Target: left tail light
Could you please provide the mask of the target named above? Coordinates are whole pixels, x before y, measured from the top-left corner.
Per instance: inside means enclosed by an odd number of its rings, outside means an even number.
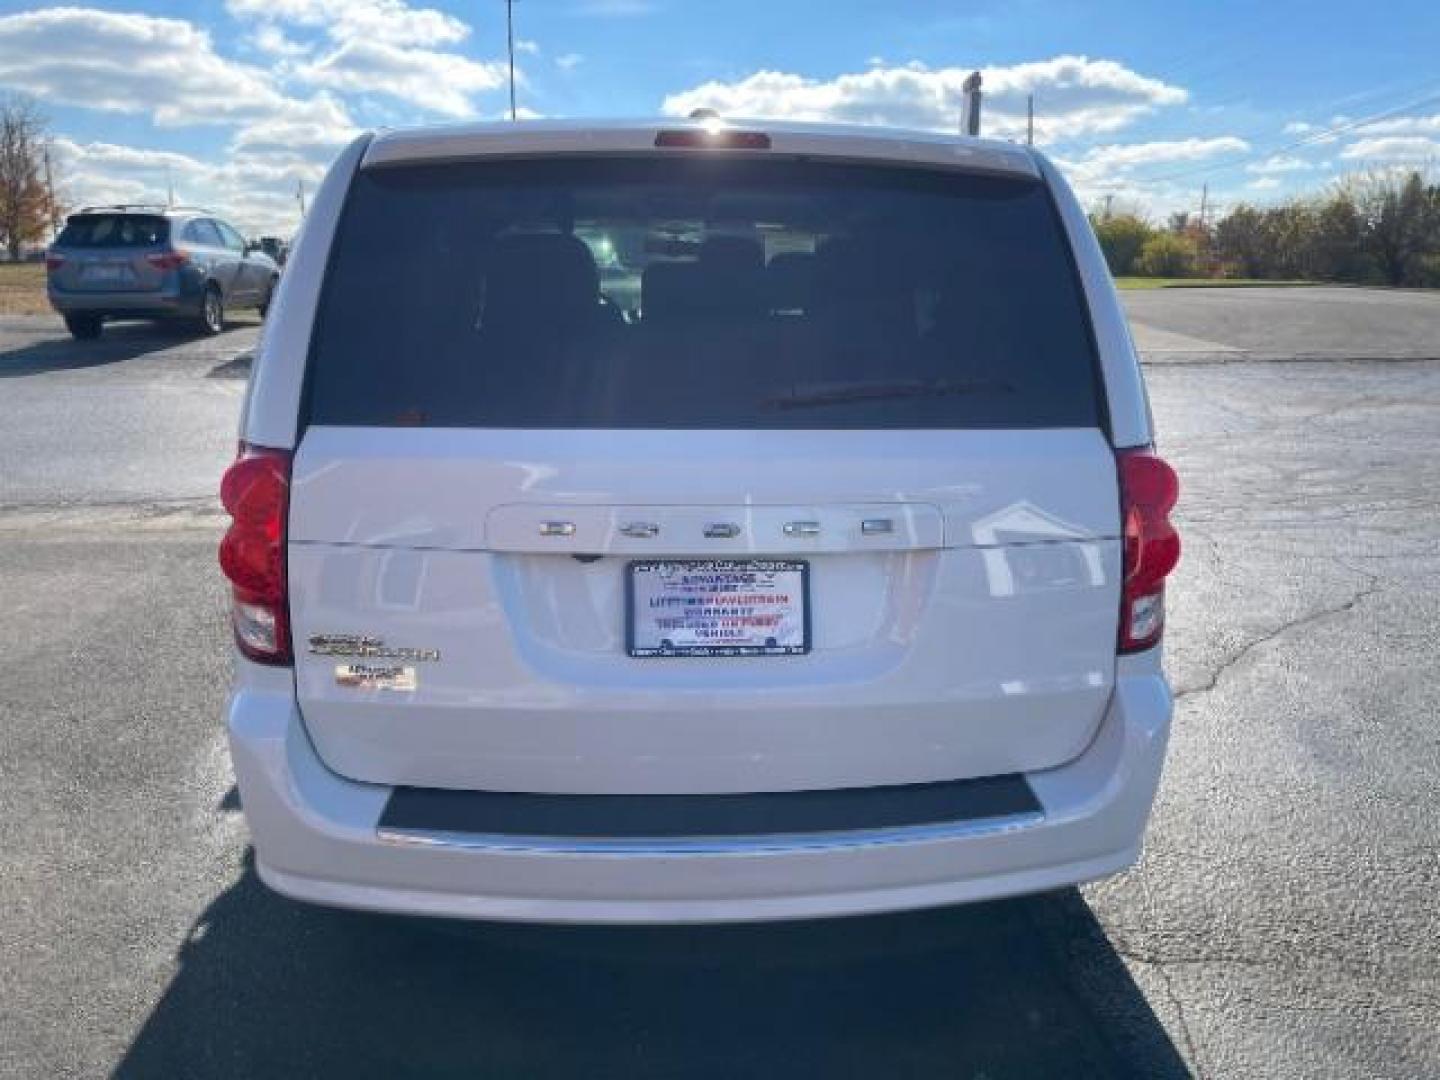
[[[1117,451],[1123,537],[1123,584],[1118,647],[1121,653],[1141,651],[1157,644],[1163,634],[1165,580],[1179,562],[1181,548],[1179,535],[1169,517],[1180,493],[1177,473],[1149,447]]]
[[[45,259],[45,264],[47,273],[52,273],[61,268],[64,264],[65,260],[63,256],[57,253],[47,252]]]
[[[265,664],[286,665],[292,663],[285,554],[291,467],[290,451],[241,444],[236,461],[228,468],[221,481],[220,500],[232,520],[219,546],[220,567],[232,586],[232,622],[238,647],[247,658]]]

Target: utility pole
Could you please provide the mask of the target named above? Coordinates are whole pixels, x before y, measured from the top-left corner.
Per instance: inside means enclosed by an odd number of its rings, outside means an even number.
[[[52,234],[52,240],[57,239],[59,231],[57,217],[57,207],[55,197],[51,163],[50,148],[48,143],[44,146],[43,155],[44,169],[48,203],[48,213]]]
[[[165,167],[167,186],[167,206],[173,208],[175,204],[173,177],[171,167],[167,162]]]
[[[513,21],[513,0],[505,0],[506,6],[507,34],[507,44],[509,71],[510,117],[512,122],[517,120],[515,77]]]
[[[1199,233],[1198,240],[1201,266],[1204,273],[1210,276],[1214,271],[1210,257],[1210,240],[1206,224],[1208,205],[1208,181],[1202,185],[1202,194],[1199,215]]]
[[[1114,193],[1107,193],[1104,198],[1105,204],[1104,220],[1108,221],[1111,216],[1111,208],[1114,197]]]
[[[1034,146],[1034,96],[1032,92],[1027,97],[1027,146]]]
[[[303,221],[306,211],[305,193],[303,178],[297,178],[297,199],[299,207],[300,216]]]

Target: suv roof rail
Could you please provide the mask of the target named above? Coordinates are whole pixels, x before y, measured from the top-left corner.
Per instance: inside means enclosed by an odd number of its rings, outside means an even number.
[[[174,205],[158,203],[118,203],[116,204],[100,204],[85,206],[73,213],[80,214],[105,211],[151,210],[166,211],[196,211],[212,215],[215,212],[201,206],[183,205]]]

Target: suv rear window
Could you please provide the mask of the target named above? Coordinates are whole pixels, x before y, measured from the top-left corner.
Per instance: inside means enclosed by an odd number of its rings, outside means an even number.
[[[169,222],[164,216],[128,214],[86,214],[71,218],[57,240],[57,245],[75,247],[131,248],[149,247],[163,244],[169,239]]]
[[[308,418],[314,424],[556,428],[927,428],[1086,427],[1099,425],[1089,326],[1069,253],[1046,190],[1033,179],[789,160],[560,158],[555,159],[376,168],[357,175],[337,235],[312,342]]]

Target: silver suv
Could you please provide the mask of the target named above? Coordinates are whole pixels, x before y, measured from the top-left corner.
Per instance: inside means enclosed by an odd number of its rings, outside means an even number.
[[[257,245],[248,244],[234,227],[203,209],[128,204],[86,208],[72,215],[46,257],[49,301],[77,340],[98,338],[106,319],[182,317],[195,320],[204,332],[215,335],[224,329],[227,308],[256,308],[264,317],[279,279],[280,266]]]

